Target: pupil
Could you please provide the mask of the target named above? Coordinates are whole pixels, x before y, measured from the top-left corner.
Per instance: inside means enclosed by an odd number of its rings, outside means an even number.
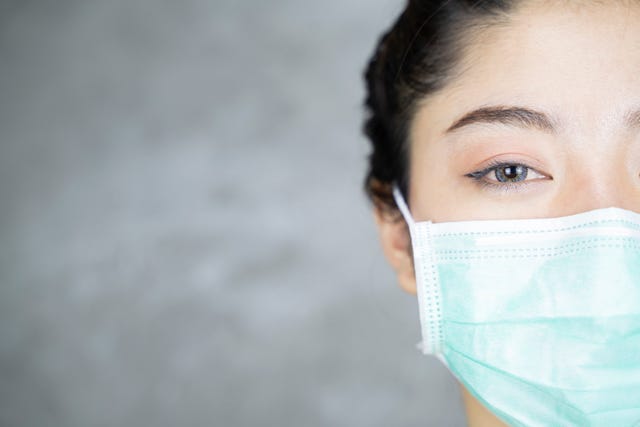
[[[527,169],[520,165],[508,165],[500,168],[496,170],[496,178],[501,182],[517,182],[521,181],[525,179],[527,175]]]
[[[510,166],[505,168],[505,176],[509,179],[515,179],[518,177],[520,170],[519,172],[520,167],[512,167]]]

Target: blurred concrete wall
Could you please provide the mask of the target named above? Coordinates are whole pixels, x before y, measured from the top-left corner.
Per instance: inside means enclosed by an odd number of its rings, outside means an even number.
[[[419,337],[416,302],[400,291],[383,260],[368,207],[360,189],[368,148],[360,132],[362,89],[361,72],[379,34],[402,8],[401,0],[304,1],[162,0],[3,0],[0,9],[0,426],[461,426],[463,418],[455,384],[440,364],[413,349]]]

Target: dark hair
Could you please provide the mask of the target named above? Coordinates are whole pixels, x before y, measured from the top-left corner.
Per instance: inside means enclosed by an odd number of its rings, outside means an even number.
[[[473,33],[473,29],[483,25],[495,24],[510,11],[514,2],[509,0],[409,0],[404,10],[393,25],[380,39],[365,73],[367,92],[365,104],[367,114],[364,125],[364,132],[371,142],[373,149],[369,157],[369,167],[365,182],[365,190],[374,204],[384,212],[397,215],[397,207],[392,195],[392,185],[396,183],[406,197],[408,190],[408,130],[420,100],[444,86],[461,57],[465,42]]]

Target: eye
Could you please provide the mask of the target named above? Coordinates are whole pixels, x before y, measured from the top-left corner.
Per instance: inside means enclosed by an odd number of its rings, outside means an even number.
[[[546,179],[550,179],[550,177],[539,172],[525,164],[513,162],[500,162],[490,165],[484,169],[467,174],[466,176],[474,180],[484,184],[498,186],[512,185],[520,183],[524,184],[527,181]]]
[[[494,168],[492,173],[488,174],[490,178],[492,174],[498,182],[517,182],[524,181],[527,177],[529,172],[529,168],[525,166],[521,165],[517,165],[505,165],[499,166]]]

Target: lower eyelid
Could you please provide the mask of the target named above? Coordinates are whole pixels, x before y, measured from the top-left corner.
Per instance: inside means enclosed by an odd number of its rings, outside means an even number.
[[[485,181],[479,181],[475,182],[482,190],[498,193],[516,193],[529,191],[531,186],[535,186],[540,183],[536,180],[531,181],[525,181],[513,183],[497,183]]]

